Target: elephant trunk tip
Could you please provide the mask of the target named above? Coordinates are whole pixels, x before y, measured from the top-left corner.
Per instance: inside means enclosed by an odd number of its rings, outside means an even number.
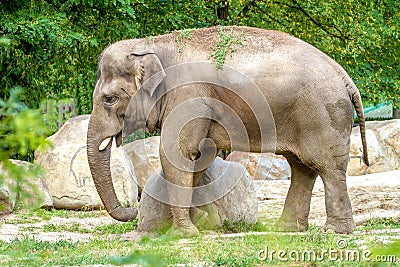
[[[138,210],[134,207],[128,207],[126,208],[122,207],[118,207],[113,210],[109,211],[108,210],[109,215],[113,218],[119,221],[126,222],[135,220],[138,214]]]

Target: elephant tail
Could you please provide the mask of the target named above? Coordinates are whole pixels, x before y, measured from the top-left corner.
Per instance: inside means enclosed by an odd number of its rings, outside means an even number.
[[[352,80],[346,72],[343,77],[344,82],[351,100],[356,111],[356,112],[359,122],[361,137],[363,149],[363,159],[364,163],[368,166],[370,165],[369,163],[367,146],[366,137],[366,128],[362,102],[360,93],[358,89]]]

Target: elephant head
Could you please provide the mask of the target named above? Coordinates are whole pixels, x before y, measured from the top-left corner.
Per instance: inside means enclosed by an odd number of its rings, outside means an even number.
[[[154,52],[151,50],[128,52],[123,48],[114,45],[105,49],[100,57],[99,62],[98,76],[93,96],[93,108],[88,127],[87,142],[87,148],[88,160],[94,183],[102,201],[107,211],[114,219],[122,221],[129,221],[135,219],[137,215],[137,210],[133,207],[126,207],[121,206],[117,198],[112,181],[110,166],[111,145],[114,138],[118,147],[122,142],[122,132],[124,128],[124,123],[125,113],[132,97],[140,93],[151,97],[165,75],[160,61]]]

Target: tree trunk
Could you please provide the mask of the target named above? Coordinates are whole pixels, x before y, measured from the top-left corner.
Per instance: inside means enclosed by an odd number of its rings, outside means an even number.
[[[392,118],[395,119],[400,119],[400,110],[397,110],[397,109],[393,107],[393,111],[392,115],[393,113]]]
[[[218,6],[217,9],[217,15],[220,20],[227,20],[229,13],[229,3],[227,2],[225,2],[225,6],[222,7]]]

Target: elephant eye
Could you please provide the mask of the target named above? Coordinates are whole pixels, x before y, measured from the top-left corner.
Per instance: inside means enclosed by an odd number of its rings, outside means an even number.
[[[105,104],[110,106],[113,105],[118,102],[119,98],[120,97],[112,95],[108,95],[104,97]]]

